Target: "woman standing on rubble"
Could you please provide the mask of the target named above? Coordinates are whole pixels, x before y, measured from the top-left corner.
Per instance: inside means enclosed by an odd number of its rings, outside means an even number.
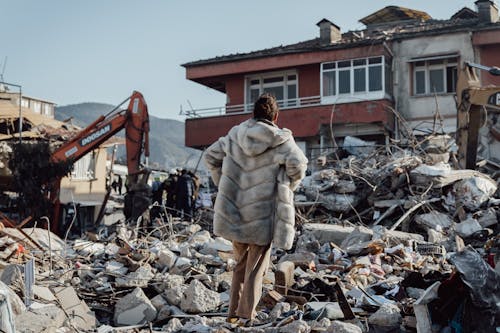
[[[234,269],[231,287],[228,321],[243,324],[254,319],[256,315],[256,307],[261,297],[263,276],[266,272],[270,259],[271,243],[280,248],[290,249],[293,244],[295,216],[293,201],[293,191],[304,177],[308,161],[294,140],[290,130],[278,128],[276,124],[279,111],[276,99],[267,93],[260,96],[255,103],[253,118],[233,127],[226,136],[219,139],[206,150],[205,161],[211,173],[214,182],[219,188],[214,209],[214,233],[232,241],[234,257],[237,263]]]

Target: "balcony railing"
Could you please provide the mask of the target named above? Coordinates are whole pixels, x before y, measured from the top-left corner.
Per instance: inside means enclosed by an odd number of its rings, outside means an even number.
[[[236,115],[248,113],[253,112],[253,102],[248,104],[230,105],[219,107],[205,108],[201,109],[189,110],[181,110],[180,114],[184,115],[188,118],[197,118],[212,117],[226,115]],[[303,97],[294,99],[278,100],[278,104],[281,110],[316,106],[321,105],[321,96],[310,96],[308,97]]]

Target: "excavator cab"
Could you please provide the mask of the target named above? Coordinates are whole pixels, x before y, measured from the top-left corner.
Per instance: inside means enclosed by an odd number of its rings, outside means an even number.
[[[479,131],[485,121],[487,111],[500,112],[500,86],[482,86],[475,69],[483,70],[495,76],[500,76],[500,68],[496,67],[490,67],[468,62],[465,62],[458,78],[456,91],[457,97],[457,128],[456,139],[458,147],[458,161],[461,168],[470,169],[475,169],[479,139]]]

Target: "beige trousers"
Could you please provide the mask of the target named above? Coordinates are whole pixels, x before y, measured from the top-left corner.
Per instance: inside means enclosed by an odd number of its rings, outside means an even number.
[[[262,293],[262,287],[263,279],[269,265],[271,249],[271,244],[262,246],[251,244],[246,244],[233,241],[233,252],[236,263],[233,273],[230,295],[230,299],[228,317],[238,317],[248,319],[254,319],[256,315],[256,308],[261,297]]]

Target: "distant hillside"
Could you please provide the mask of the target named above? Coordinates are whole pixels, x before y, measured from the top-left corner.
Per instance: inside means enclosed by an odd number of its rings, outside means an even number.
[[[184,124],[180,121],[169,119],[163,119],[150,115],[150,164],[157,163],[160,168],[167,170],[173,167],[181,167],[194,168],[198,161],[201,151],[190,148],[184,146]],[[55,119],[64,120],[71,118],[73,123],[78,126],[85,127],[100,116],[108,114],[115,107],[111,105],[99,103],[82,103],[70,105],[55,107]],[[124,147],[120,147],[118,151],[118,159],[123,159],[125,155]],[[125,136],[122,130],[117,136]]]

